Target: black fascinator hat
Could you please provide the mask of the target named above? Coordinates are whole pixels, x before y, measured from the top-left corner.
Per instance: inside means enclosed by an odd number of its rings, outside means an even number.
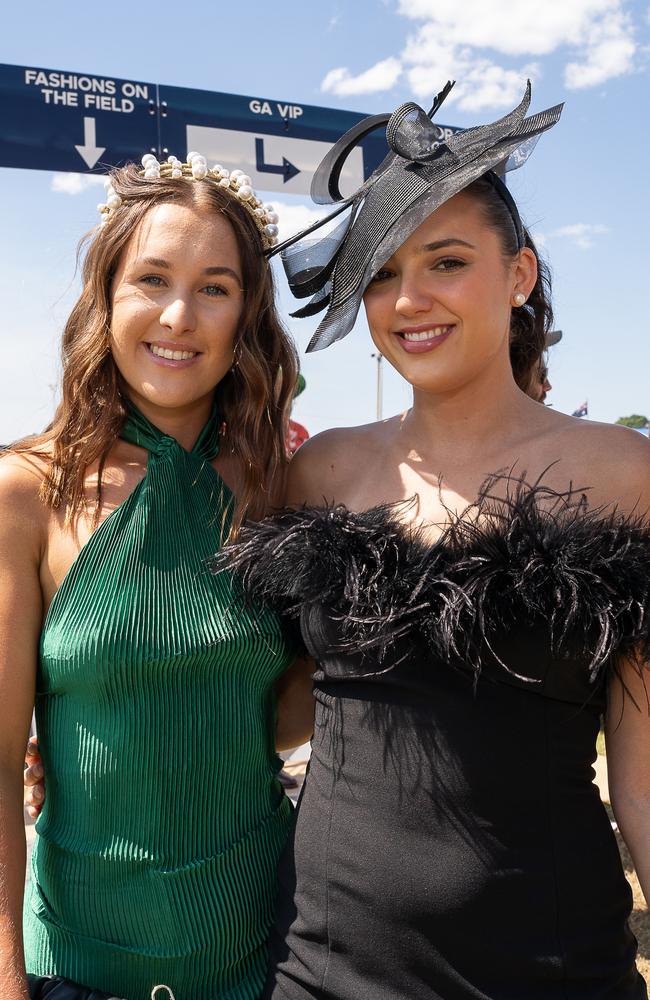
[[[359,122],[332,147],[315,171],[310,192],[315,204],[336,204],[335,212],[266,253],[268,257],[280,252],[291,290],[297,298],[313,297],[294,317],[305,317],[327,310],[306,351],[320,350],[345,337],[354,326],[364,291],[378,270],[433,211],[478,178],[486,175],[511,211],[520,247],[523,243],[523,229],[515,204],[495,168],[504,173],[525,163],[540,135],[559,121],[562,104],[526,118],[532,92],[529,81],[522,101],[510,114],[488,125],[462,130],[447,138],[432,119],[454,85],[450,81],[436,97],[428,114],[414,102],[402,105],[392,114],[373,115]],[[389,153],[375,171],[350,198],[342,198],[338,182],[344,162],[359,140],[385,124]],[[311,234],[349,208],[347,217],[323,236],[311,238]]]

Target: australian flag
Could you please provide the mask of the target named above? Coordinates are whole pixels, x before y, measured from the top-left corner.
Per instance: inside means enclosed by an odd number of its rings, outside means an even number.
[[[586,400],[579,408],[572,413],[572,416],[580,418],[588,415],[588,403]]]

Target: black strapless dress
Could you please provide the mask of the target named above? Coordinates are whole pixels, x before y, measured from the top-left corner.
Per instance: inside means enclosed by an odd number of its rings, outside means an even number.
[[[647,656],[650,643],[650,531],[636,520],[589,510],[585,503],[519,484],[506,500],[481,500],[478,522],[463,517],[433,546],[398,523],[394,507],[380,507],[358,515],[340,507],[287,513],[246,528],[229,556],[247,592],[300,622],[304,643],[316,660],[316,722],[312,756],[292,839],[281,863],[277,921],[270,941],[271,967],[264,997],[274,1000],[584,1000],[643,1000],[647,989],[635,966],[636,942],[627,924],[632,901],[609,820],[593,781],[596,740],[606,701],[606,679],[621,655]],[[639,710],[628,698],[624,711]]]

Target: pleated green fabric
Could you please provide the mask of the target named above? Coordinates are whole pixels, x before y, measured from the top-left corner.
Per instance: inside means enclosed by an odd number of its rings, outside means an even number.
[[[277,862],[290,826],[291,808],[276,777],[281,763],[274,751],[274,683],[291,661],[292,651],[274,615],[240,605],[228,574],[211,575],[205,561],[220,545],[223,515],[233,497],[210,463],[218,448],[219,423],[215,413],[189,453],[133,410],[121,437],[149,450],[147,474],[130,496],[99,526],[79,554],[52,602],[42,633],[36,711],[47,780],[47,800],[39,822],[25,909],[25,943],[28,972],[61,975],[131,1000],[148,1000],[154,984],[169,984],[177,1000],[254,1000],[262,990],[266,961],[265,941],[272,917]]]

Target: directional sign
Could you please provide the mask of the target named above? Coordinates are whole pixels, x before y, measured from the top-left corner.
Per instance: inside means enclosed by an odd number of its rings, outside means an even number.
[[[138,160],[148,150],[162,158],[172,154],[183,157],[191,150],[200,151],[213,164],[246,170],[257,189],[300,195],[308,194],[314,170],[333,142],[365,116],[358,113],[256,97],[219,93],[57,70],[0,64],[0,166],[78,172],[100,172],[130,160]],[[350,155],[340,178],[343,194],[352,194],[387,153],[385,137],[378,131],[367,138]],[[457,130],[442,126],[449,134]]]
[[[105,151],[105,147],[98,147],[96,139],[96,121],[94,117],[84,117],[84,144],[75,146],[77,151],[82,157],[89,168],[92,169],[96,164],[98,160]]]
[[[189,125],[187,129],[187,151],[194,150],[202,152],[210,163],[218,162],[229,170],[238,166],[250,176],[256,189],[294,194],[309,195],[312,174],[332,144],[326,142],[277,136],[258,136],[254,133],[201,126]],[[343,168],[341,188],[345,194],[351,193],[363,183],[364,175],[363,154],[361,148],[355,148]]]
[[[0,166],[82,172],[124,162],[158,143],[157,85],[79,73],[45,70],[38,67],[21,67],[0,65]]]
[[[345,132],[365,116],[357,113],[260,98],[160,86],[162,150],[184,155],[191,150],[201,151],[210,164],[219,163],[228,169],[241,168],[251,177],[255,188],[289,194],[308,195],[314,170],[334,142]],[[344,167],[341,188],[347,194],[355,190],[387,152],[385,138],[378,133],[366,140],[364,147],[355,149]]]
[[[258,173],[266,173],[279,174],[285,183],[300,173],[298,168],[283,156],[281,164],[270,164],[265,161],[264,144],[264,139],[255,137],[255,168]]]

